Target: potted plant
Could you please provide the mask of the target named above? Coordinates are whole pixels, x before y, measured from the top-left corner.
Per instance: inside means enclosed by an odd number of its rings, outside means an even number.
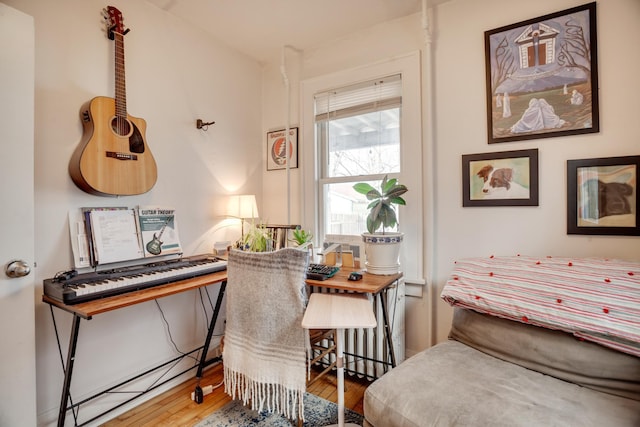
[[[370,202],[367,208],[369,212],[367,219],[367,233],[362,234],[365,245],[366,261],[366,268],[368,273],[385,275],[398,273],[399,265],[398,259],[400,246],[403,239],[404,233],[388,230],[396,227],[398,223],[396,209],[396,205],[406,205],[405,201],[401,196],[409,190],[405,185],[399,184],[396,178],[388,179],[387,174],[383,179],[378,189],[365,182],[356,184],[352,187],[357,192],[365,195]]]
[[[263,225],[259,224],[258,225],[250,224],[249,228],[238,243],[238,248],[245,251],[254,252],[266,252],[268,249],[268,243],[269,237],[267,231]]]
[[[314,260],[313,249],[313,235],[310,231],[298,228],[292,231],[292,235],[293,239],[289,240],[292,242],[300,249],[305,249],[308,251],[310,260]]]
[[[306,247],[311,243],[313,238],[313,234],[309,231],[305,230],[301,228],[297,228],[293,230],[292,235],[293,239],[289,240],[295,243],[299,247]]]

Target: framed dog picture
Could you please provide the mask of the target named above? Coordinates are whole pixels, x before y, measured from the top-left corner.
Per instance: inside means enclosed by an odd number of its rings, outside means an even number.
[[[480,206],[538,206],[538,149],[532,149],[489,153],[462,155],[463,185],[463,207]]]
[[[287,165],[287,161],[289,161],[289,168],[298,168],[298,127],[293,127],[289,129],[288,145],[285,140],[286,129],[269,132],[267,134],[267,171],[282,169],[286,169]]]
[[[640,209],[640,204],[638,194],[638,175],[640,168],[640,156],[619,157],[573,160],[567,160],[567,234],[607,235],[619,235],[640,236],[640,227],[638,213]]]
[[[517,23],[485,32],[485,68],[487,100],[488,142],[493,143],[599,132],[599,126],[596,29],[596,2],[580,6]]]

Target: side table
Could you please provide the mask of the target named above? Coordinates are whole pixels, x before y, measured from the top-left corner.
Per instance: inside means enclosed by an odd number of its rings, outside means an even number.
[[[377,325],[371,304],[366,296],[361,294],[329,293],[312,293],[302,321],[303,328],[310,329],[336,329],[337,335],[337,359],[336,363],[337,369],[338,407],[338,426],[345,427],[344,420],[344,333],[346,328],[372,328]],[[356,426],[354,423],[347,426]]]

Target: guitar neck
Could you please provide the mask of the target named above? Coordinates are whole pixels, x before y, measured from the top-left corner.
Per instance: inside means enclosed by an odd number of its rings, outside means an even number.
[[[124,35],[120,33],[114,32],[115,52],[115,110],[116,117],[127,119],[126,96],[125,65],[124,46]]]

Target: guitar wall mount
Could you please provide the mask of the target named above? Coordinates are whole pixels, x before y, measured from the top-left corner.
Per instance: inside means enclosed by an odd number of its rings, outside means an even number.
[[[215,124],[215,121],[207,122],[203,122],[203,120],[199,119],[196,120],[196,125],[197,129],[201,129],[207,132],[209,124],[210,125]]]

